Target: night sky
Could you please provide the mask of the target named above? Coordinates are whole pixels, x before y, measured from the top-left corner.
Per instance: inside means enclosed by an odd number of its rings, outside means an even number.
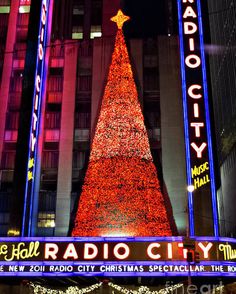
[[[167,12],[168,11],[167,6],[167,0],[124,0],[123,5],[123,9],[125,14],[130,15],[131,19],[124,27],[125,32],[127,36],[135,38],[136,37],[142,38],[143,37],[152,37],[158,34],[163,34],[161,35],[167,34],[168,21]],[[176,11],[174,4],[173,10],[174,16]]]

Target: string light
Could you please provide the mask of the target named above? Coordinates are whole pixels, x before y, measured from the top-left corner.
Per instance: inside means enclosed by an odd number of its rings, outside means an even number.
[[[66,290],[65,291],[52,289],[48,288],[32,283],[29,285],[33,288],[34,294],[82,294],[91,292],[101,287],[103,283],[101,282],[96,284],[95,284],[88,287],[84,288],[81,289],[76,286],[74,287],[70,287]],[[152,291],[147,287],[145,286],[141,286],[136,290],[129,289],[109,282],[108,285],[110,287],[121,293],[128,294],[166,294],[173,293],[173,291],[179,288],[183,287],[183,284],[178,284],[161,289],[160,290]]]
[[[172,235],[171,227],[168,218],[164,198],[161,192],[156,170],[152,157],[147,133],[141,108],[138,99],[138,95],[123,33],[121,28],[127,17],[118,12],[117,16],[112,19],[118,26],[114,50],[108,76],[108,80],[105,89],[101,109],[94,137],[87,171],[80,199],[72,236],[168,236]]]
[[[164,288],[159,290],[153,291],[151,291],[148,287],[144,286],[139,287],[138,290],[134,290],[122,287],[118,285],[114,284],[110,282],[109,281],[108,285],[117,291],[121,293],[128,294],[165,294],[174,293],[173,291],[179,288],[183,287],[183,284],[178,284]]]
[[[33,288],[34,294],[82,294],[91,292],[100,287],[101,287],[102,283],[102,282],[95,284],[85,288],[81,288],[81,289],[78,287],[77,286],[73,287],[72,286],[65,290],[66,291],[52,289],[48,288],[32,283],[30,283],[30,286]]]

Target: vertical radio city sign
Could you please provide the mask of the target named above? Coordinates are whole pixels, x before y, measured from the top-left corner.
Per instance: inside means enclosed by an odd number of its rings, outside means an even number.
[[[37,57],[34,84],[33,103],[31,120],[31,124],[29,142],[29,146],[28,163],[27,174],[25,195],[24,210],[23,229],[26,221],[25,217],[28,204],[30,201],[30,207],[32,207],[34,185],[34,181],[36,169],[38,136],[39,130],[41,110],[41,106],[43,91],[45,76],[44,78],[45,66],[45,51],[47,39],[47,26],[48,16],[49,0],[42,0],[41,6],[39,26],[38,40],[37,51]],[[31,217],[31,209],[29,215],[29,220]]]
[[[214,173],[209,112],[207,82],[204,49],[203,32],[200,0],[178,0],[179,32],[180,40],[181,62],[182,82],[183,104],[185,131],[186,154],[187,176],[188,185],[194,186],[194,192],[189,192],[189,208],[190,234],[195,235],[194,218],[196,211],[195,205],[196,201],[205,201],[206,205],[211,206],[212,210],[213,225],[214,229],[214,234],[218,236],[216,197],[214,177]]]

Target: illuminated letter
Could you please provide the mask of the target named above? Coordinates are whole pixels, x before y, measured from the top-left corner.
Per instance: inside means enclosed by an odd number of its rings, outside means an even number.
[[[43,51],[43,47],[41,43],[39,46],[38,52],[39,58],[41,61],[43,58],[44,52]]]
[[[42,10],[42,14],[41,21],[44,26],[46,22],[46,5],[45,5]]]
[[[194,51],[195,49],[195,45],[194,40],[195,39],[191,38],[190,37],[189,42],[190,51]]]
[[[186,35],[193,34],[198,31],[196,30],[198,29],[196,24],[192,22],[184,22],[184,32]]]
[[[185,60],[186,65],[190,68],[195,68],[199,67],[201,63],[201,59],[196,55],[194,54],[190,54],[192,55],[187,56]],[[191,62],[189,61],[194,60]]]
[[[41,29],[41,34],[40,41],[43,42],[44,38],[44,28]]]
[[[38,108],[38,94],[36,94],[35,99],[34,109],[37,110]]]
[[[204,254],[204,258],[209,258],[209,250],[212,248],[213,244],[212,243],[208,243],[205,247],[201,242],[199,243],[198,244],[198,245],[202,250]]]
[[[193,85],[189,87],[188,90],[188,94],[191,98],[195,99],[199,99],[202,98],[202,94],[194,94],[194,93],[193,91],[197,89],[197,90],[201,90],[203,88],[199,85]]]
[[[191,127],[194,127],[195,129],[195,135],[196,137],[200,137],[200,127],[204,127],[204,123],[191,123]]]
[[[63,259],[73,258],[74,259],[78,259],[78,255],[75,248],[73,243],[69,243],[63,256]]]
[[[173,257],[172,244],[170,243],[167,244],[168,252],[168,259],[172,259]]]
[[[188,249],[184,248],[183,247],[183,243],[179,243],[178,246],[179,248],[183,248],[183,256],[186,260],[187,259],[187,255]]]
[[[194,105],[194,117],[197,118],[199,117],[199,106],[196,102]]]
[[[34,112],[33,117],[33,129],[35,132],[36,128],[36,124],[38,119],[36,114]]]
[[[97,256],[98,252],[98,249],[96,245],[89,243],[85,243],[84,248],[84,259],[93,259]],[[92,253],[89,253],[90,250],[92,250]]]
[[[188,6],[185,11],[183,17],[183,18],[194,17],[192,18],[197,18],[197,16],[192,7],[190,6]]]
[[[108,249],[108,245],[106,242],[103,247],[103,255],[104,259],[108,259],[108,253],[109,253]]]
[[[117,258],[121,260],[125,259],[129,256],[130,252],[130,250],[127,244],[123,243],[118,243],[120,244],[117,244],[114,248],[113,252],[116,258]],[[124,253],[122,254],[119,253],[119,251],[121,248],[124,249]]]
[[[36,89],[38,93],[40,90],[40,84],[41,80],[39,75],[37,75],[36,80]]]
[[[155,248],[159,248],[161,245],[158,243],[153,243],[149,245],[147,249],[147,253],[150,258],[156,260],[161,258],[161,255],[159,254],[153,254],[152,250]]]
[[[53,243],[46,243],[45,246],[45,259],[49,259],[50,257],[54,260],[58,259],[57,258],[58,248],[57,244]]]
[[[183,3],[188,3],[186,2],[194,3],[194,0],[183,0]]]
[[[36,136],[35,138],[33,133],[31,133],[31,151],[34,152],[36,141]]]
[[[191,145],[196,152],[197,152],[197,156],[198,158],[202,158],[202,153],[205,148],[206,148],[207,144],[205,143],[201,143],[203,144],[199,147],[194,143],[191,144]]]

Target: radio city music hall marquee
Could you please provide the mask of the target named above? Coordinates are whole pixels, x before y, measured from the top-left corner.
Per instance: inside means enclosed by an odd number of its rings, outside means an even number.
[[[97,275],[106,276],[115,275],[128,276],[137,273],[140,275],[153,275],[157,276],[166,275],[187,275],[190,269],[192,275],[202,276],[207,275],[236,275],[236,240],[232,239],[199,237],[192,240],[195,248],[199,253],[200,257],[200,264],[189,263],[186,261],[188,248],[187,250],[184,245],[184,240],[182,237],[136,238],[54,238],[45,237],[43,238],[0,238],[0,274],[7,276],[19,275],[22,276],[45,276],[54,274],[70,276],[71,275]]]

